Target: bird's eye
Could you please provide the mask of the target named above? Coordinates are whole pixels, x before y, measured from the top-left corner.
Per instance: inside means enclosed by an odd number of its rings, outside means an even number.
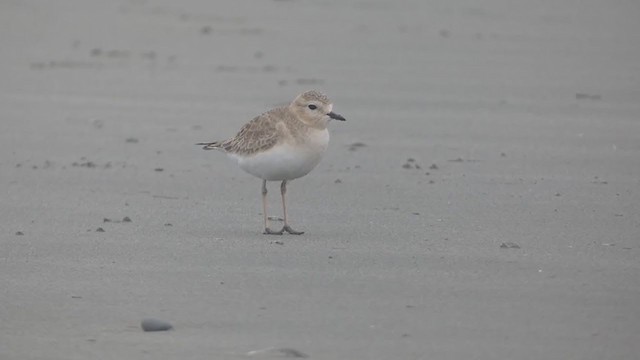
[[[317,108],[317,106],[312,104],[308,105],[308,108],[312,110],[318,109]]]

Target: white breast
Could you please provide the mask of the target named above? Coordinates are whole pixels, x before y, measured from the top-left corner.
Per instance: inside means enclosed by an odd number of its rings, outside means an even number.
[[[266,151],[247,156],[232,156],[237,159],[240,168],[253,175],[260,178],[271,181],[292,180],[303,176],[309,173],[320,161],[328,145],[329,139],[329,134],[327,129],[310,131],[304,142],[279,144]]]

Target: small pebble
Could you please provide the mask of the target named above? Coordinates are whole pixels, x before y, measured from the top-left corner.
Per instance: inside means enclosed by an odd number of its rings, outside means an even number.
[[[359,148],[368,146],[364,143],[360,142],[356,142],[349,145],[349,150],[351,151],[355,151]]]
[[[105,230],[103,228],[99,227],[96,229],[96,232],[105,232]]]
[[[170,330],[174,327],[169,323],[165,321],[151,318],[146,318],[148,319],[143,319],[141,322],[141,327],[145,332],[164,331]]]
[[[520,249],[521,247],[517,243],[511,242],[505,242],[500,245],[500,248],[511,249]]]
[[[579,93],[576,93],[575,95],[576,99],[597,100],[602,100],[602,95],[598,94]]]
[[[21,231],[18,231],[14,234],[18,236],[22,236],[25,234]]]
[[[337,179],[333,182],[336,184],[338,184],[342,183],[341,179]]]
[[[122,220],[122,222],[132,222],[132,220],[127,216],[125,216]]]
[[[266,348],[268,349],[257,350],[248,352],[247,355],[253,357],[262,357],[271,358],[275,357],[288,358],[308,358],[308,355],[298,350],[291,348]]]
[[[435,163],[433,164],[428,168],[432,170],[437,170],[438,168],[438,167]]]

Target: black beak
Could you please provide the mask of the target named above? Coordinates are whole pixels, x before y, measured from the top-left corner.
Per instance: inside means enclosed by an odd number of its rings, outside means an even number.
[[[329,112],[327,115],[332,119],[343,121],[346,121],[346,119],[342,116],[333,112]]]

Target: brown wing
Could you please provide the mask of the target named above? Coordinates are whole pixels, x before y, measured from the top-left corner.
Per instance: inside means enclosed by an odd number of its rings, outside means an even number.
[[[222,143],[221,147],[225,152],[234,153],[242,155],[249,155],[261,151],[267,150],[277,144],[281,135],[277,125],[278,121],[278,117],[276,113],[282,111],[281,109],[274,109],[255,118],[243,126],[236,136]]]

